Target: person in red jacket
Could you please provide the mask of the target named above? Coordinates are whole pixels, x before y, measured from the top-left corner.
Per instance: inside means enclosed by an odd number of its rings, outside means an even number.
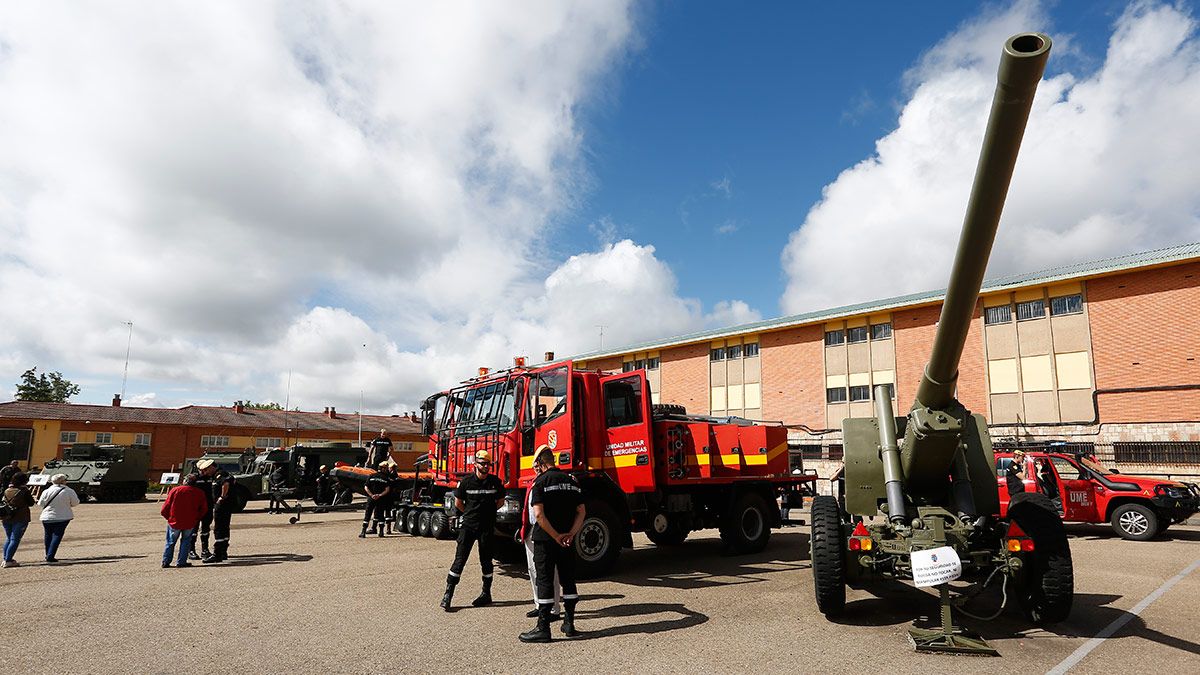
[[[177,542],[179,545],[177,567],[183,568],[192,566],[187,560],[196,528],[208,509],[207,497],[201,489],[195,486],[195,475],[188,475],[183,484],[170,490],[159,512],[168,522],[165,545],[162,561],[162,568],[169,568],[171,559],[174,555]]]

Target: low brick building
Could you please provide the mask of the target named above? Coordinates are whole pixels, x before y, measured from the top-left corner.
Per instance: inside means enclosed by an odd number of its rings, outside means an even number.
[[[13,443],[7,450],[27,467],[43,465],[48,459],[61,458],[63,448],[74,443],[148,444],[151,448],[151,476],[181,466],[186,458],[197,457],[208,451],[258,449],[289,446],[296,443],[326,441],[359,441],[359,415],[339,413],[331,407],[322,412],[309,412],[255,409],[236,403],[230,407],[188,406],[177,408],[147,408],[122,406],[118,397],[111,406],[17,401],[0,403],[0,440]],[[376,437],[380,429],[386,429],[393,443],[393,455],[402,466],[410,466],[417,456],[427,452],[427,438],[420,435],[420,423],[415,414],[395,416],[361,415],[361,432],[364,443]]]
[[[993,438],[1001,443],[1059,441],[1084,444],[1128,470],[1187,475],[1200,473],[1200,286],[1200,243],[985,281],[962,357],[957,395],[966,406],[988,417]],[[838,459],[842,418],[872,416],[874,385],[889,384],[898,414],[911,407],[916,388],[931,348],[944,292],[938,291],[885,299],[577,355],[579,366],[613,372],[646,367],[655,402],[683,404],[690,412],[782,421],[792,426],[791,443],[812,456]]]

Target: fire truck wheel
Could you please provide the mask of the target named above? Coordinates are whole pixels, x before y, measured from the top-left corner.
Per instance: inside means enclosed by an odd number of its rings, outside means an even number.
[[[722,539],[737,553],[743,554],[761,552],[766,546],[770,537],[769,517],[767,505],[762,496],[754,492],[745,492],[736,499],[733,507],[722,520],[720,528]]]
[[[820,495],[813,498],[810,514],[811,526],[811,564],[813,572],[817,608],[827,617],[837,616],[844,611],[846,596],[845,555],[845,541],[842,525],[841,510],[835,497]]]
[[[615,563],[619,555],[624,537],[617,514],[609,504],[603,501],[593,500],[587,502],[585,519],[580,531],[575,538],[578,577],[583,578],[594,578],[604,575]]]
[[[1073,566],[1066,532],[1056,508],[1048,497],[1038,493],[1024,493],[1009,506],[1008,515],[1034,542],[1034,551],[1025,560],[1024,569],[1017,575],[1016,592],[1018,601],[1027,618],[1039,626],[1064,621],[1070,612],[1073,601]]]
[[[396,513],[396,528],[399,533],[404,533],[408,532],[408,528],[407,519],[409,511],[408,507],[400,507]]]
[[[418,507],[413,507],[408,512],[406,519],[406,530],[410,536],[420,536],[419,527],[419,519],[421,511]]]
[[[431,536],[436,539],[441,540],[449,539],[449,534],[448,519],[446,515],[443,511],[437,511],[432,515],[430,524]]]
[[[687,529],[681,525],[677,518],[672,518],[666,513],[660,512],[655,514],[646,530],[647,537],[655,544],[661,546],[675,546],[683,543],[689,533]]]
[[[1134,503],[1127,503],[1118,507],[1113,511],[1110,522],[1115,532],[1123,538],[1138,541],[1145,541],[1151,539],[1159,534],[1159,517],[1153,510],[1143,505]]]
[[[418,524],[420,537],[432,537],[432,517],[433,515],[429,509],[422,509],[420,512]]]

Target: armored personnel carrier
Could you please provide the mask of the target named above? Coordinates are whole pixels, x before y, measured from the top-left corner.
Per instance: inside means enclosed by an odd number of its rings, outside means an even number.
[[[148,487],[147,475],[150,467],[150,447],[146,445],[104,445],[77,443],[65,449],[63,459],[47,461],[41,473],[45,475],[63,474],[67,476],[67,484],[77,492],[81,501],[92,499],[107,502],[130,502],[143,500]]]

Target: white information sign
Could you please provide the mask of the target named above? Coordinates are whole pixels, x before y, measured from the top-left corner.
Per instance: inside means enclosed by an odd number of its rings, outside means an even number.
[[[162,485],[178,485],[180,480],[181,473],[162,473],[159,483]]]
[[[28,485],[33,486],[44,486],[49,484],[50,482],[51,475],[47,474],[38,474],[29,476]]]
[[[918,587],[931,587],[951,581],[960,577],[962,572],[961,560],[955,550],[949,546],[939,548],[912,552],[911,559],[914,583]]]

